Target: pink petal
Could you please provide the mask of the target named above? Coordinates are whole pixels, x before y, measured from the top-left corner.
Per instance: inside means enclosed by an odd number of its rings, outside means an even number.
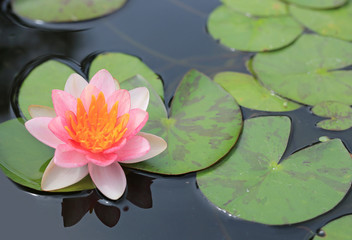
[[[67,168],[75,168],[80,167],[85,165],[89,162],[88,161],[84,154],[75,150],[72,146],[65,144],[60,144],[56,149],[54,159],[55,164],[60,167]]]
[[[65,117],[65,113],[68,111],[72,111],[72,112],[76,113],[77,103],[77,101],[75,97],[68,93],[64,91],[60,90],[53,90],[52,93],[52,99],[55,111],[57,116]]]
[[[89,111],[90,103],[91,105],[92,96],[94,95],[96,99],[97,99],[100,92],[101,92],[98,88],[90,84],[85,87],[80,96],[80,100],[81,99],[83,104],[86,111],[87,112]],[[76,113],[76,111],[73,112]]]
[[[137,158],[139,158],[145,155],[149,152],[150,148],[150,144],[149,144],[148,140],[141,136],[133,136],[132,138],[128,139],[126,144],[120,149],[117,152],[118,160],[119,162],[123,162]]]
[[[145,87],[138,87],[140,88],[136,88],[129,91],[131,98],[131,109],[138,108],[142,109],[142,110],[146,111],[149,103],[149,92],[147,88]]]
[[[75,168],[64,168],[57,166],[54,162],[54,158],[49,164],[46,169],[43,175],[43,177],[41,183],[41,188],[45,191],[50,191],[60,189],[74,184],[78,182],[84,178],[88,173],[88,167],[86,166]]]
[[[126,125],[127,130],[124,136],[128,139],[138,133],[144,126],[148,119],[148,112],[145,111],[138,108],[134,108],[136,109],[131,109],[129,113],[130,115],[129,120],[127,126]]]
[[[40,141],[49,146],[53,148],[56,148],[59,144],[63,144],[63,142],[53,134],[53,133],[48,127],[49,124],[52,119],[53,118],[45,117],[37,117],[39,118],[34,118],[26,122],[25,125],[26,128],[29,132],[32,135]]]
[[[53,134],[62,141],[66,143],[68,142],[68,139],[71,139],[66,129],[64,128],[66,124],[66,120],[64,118],[60,117],[55,117],[57,118],[54,118],[49,122],[48,127]]]
[[[45,106],[37,105],[30,105],[28,109],[29,113],[32,118],[41,117],[48,117],[55,118],[56,116],[55,110],[53,108]]]
[[[69,93],[73,96],[77,98],[80,97],[81,94],[83,90],[88,84],[86,80],[80,75],[76,73],[74,73],[70,75],[66,82],[65,86],[64,91]]]
[[[103,70],[98,71],[91,79],[89,84],[94,86],[104,93],[105,97],[107,97],[111,95],[115,90],[116,88],[114,80],[112,76],[106,69],[101,69]]]
[[[118,163],[114,163],[108,166],[104,167],[97,166],[93,164],[89,163],[88,166],[89,172],[92,179],[97,188],[107,197],[113,200],[116,200],[122,196],[125,190],[126,186],[126,178],[123,170]]]
[[[107,101],[108,107],[108,109],[109,113],[114,104],[118,101],[118,117],[122,116],[124,114],[129,112],[131,104],[130,99],[130,95],[128,91],[124,89],[122,89],[115,91],[113,94],[108,97]]]
[[[117,155],[114,153],[110,153],[106,154],[102,153],[88,153],[86,156],[86,157],[88,160],[90,162],[96,165],[103,167],[107,166],[111,164],[117,160]]]
[[[126,160],[122,162],[124,163],[135,163],[143,161],[151,158],[161,153],[167,148],[167,144],[164,139],[161,138],[155,135],[147,133],[140,132],[139,131],[138,136],[141,136],[148,140],[148,141],[150,145],[150,149],[146,154],[141,157],[129,160]]]
[[[125,145],[127,141],[124,137],[123,139],[122,139],[114,146],[104,151],[104,154],[115,153]]]

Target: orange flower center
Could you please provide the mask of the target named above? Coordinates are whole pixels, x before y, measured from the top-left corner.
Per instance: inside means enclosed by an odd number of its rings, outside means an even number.
[[[77,111],[76,115],[70,111],[66,111],[66,120],[69,125],[64,127],[72,139],[86,149],[94,153],[98,153],[115,146],[123,136],[127,129],[126,126],[129,119],[129,114],[127,113],[117,119],[118,109],[118,102],[115,103],[109,113],[104,94],[100,92],[97,99],[93,95],[88,114],[86,111],[80,98],[77,99]]]

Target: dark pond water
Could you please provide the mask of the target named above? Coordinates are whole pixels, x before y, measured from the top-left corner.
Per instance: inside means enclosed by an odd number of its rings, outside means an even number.
[[[267,226],[237,219],[220,210],[209,202],[198,189],[194,173],[176,177],[167,177],[128,171],[128,190],[120,200],[113,202],[105,200],[95,190],[75,194],[63,195],[45,194],[25,189],[15,184],[0,171],[0,229],[1,239],[134,239],[176,239],[268,239],[272,240],[295,239],[309,239],[326,223],[335,218],[352,212],[352,193],[348,195],[335,209],[310,221],[293,225],[277,226]],[[145,63],[161,76],[164,82],[166,105],[168,103],[182,77],[189,69],[194,68],[210,76],[225,70],[246,72],[245,63],[253,54],[239,51],[232,52],[218,44],[206,33],[206,22],[208,14],[219,4],[219,0],[130,0],[121,10],[109,16],[80,24],[52,26],[31,26],[12,16],[4,2],[0,18],[0,122],[16,117],[11,102],[17,79],[32,67],[47,58],[58,57],[65,59],[77,70],[87,74],[87,67],[91,56],[99,52],[110,51],[123,52],[140,57]],[[319,119],[311,114],[308,106],[290,113],[283,113],[292,119],[292,132],[288,147],[284,157],[302,148],[317,142],[320,136],[338,137],[342,139],[348,149],[352,151],[352,131],[335,132],[323,131],[314,126]],[[278,115],[278,113],[266,113],[243,109],[244,119],[262,115]],[[69,28],[71,31],[58,31],[59,28]],[[52,27],[56,31],[44,29]]]

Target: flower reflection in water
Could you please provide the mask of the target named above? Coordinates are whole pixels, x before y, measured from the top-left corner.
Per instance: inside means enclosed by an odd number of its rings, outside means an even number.
[[[114,227],[119,221],[121,214],[120,206],[121,207],[120,201],[116,202],[108,201],[102,197],[99,196],[96,190],[93,190],[89,196],[72,198],[64,198],[62,202],[62,214],[64,227],[70,227],[76,224],[85,216],[87,212],[91,213],[94,211],[96,216],[98,217],[103,224],[109,227]],[[152,208],[152,197],[150,187],[153,182],[154,178],[138,174],[130,171],[126,174],[127,180],[127,190],[126,199],[138,207],[145,209]],[[123,206],[123,211],[128,211],[128,206]]]

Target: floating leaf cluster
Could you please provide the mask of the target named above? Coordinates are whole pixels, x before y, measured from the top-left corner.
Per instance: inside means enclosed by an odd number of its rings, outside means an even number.
[[[208,20],[208,31],[216,39],[231,49],[258,52],[248,63],[249,74],[234,72],[223,72],[216,74],[213,81],[196,70],[189,71],[182,80],[174,96],[169,115],[165,107],[162,81],[153,71],[136,57],[120,53],[102,53],[92,60],[88,73],[91,77],[98,69],[106,68],[120,81],[123,88],[130,89],[141,86],[148,87],[150,94],[149,121],[143,131],[163,137],[168,143],[167,151],[149,161],[133,164],[127,167],[159,174],[174,175],[197,172],[197,182],[201,191],[211,202],[235,216],[246,220],[275,225],[288,224],[309,220],[332,209],[345,195],[350,187],[352,176],[352,163],[349,153],[339,139],[328,140],[302,149],[285,159],[281,159],[289,141],[291,122],[287,117],[262,117],[246,119],[243,124],[240,106],[257,110],[275,112],[293,111],[304,105],[313,105],[312,113],[329,119],[318,122],[316,126],[328,130],[344,130],[352,127],[352,94],[351,71],[344,69],[352,64],[352,44],[345,40],[352,41],[351,14],[352,5],[349,0],[252,0],[222,0],[222,4],[211,13]],[[20,118],[0,124],[0,167],[9,178],[18,183],[40,191],[40,181],[44,170],[53,154],[52,149],[34,141],[24,128]],[[62,89],[67,76],[75,71],[59,61],[49,60],[34,68],[22,83],[18,98],[20,111],[26,118],[30,118],[27,111],[29,104],[51,106],[51,88]],[[46,17],[27,9],[24,1],[13,1],[13,8],[16,13],[25,17],[47,21],[63,21],[82,20],[97,16],[91,15],[76,18],[69,15]],[[87,178],[63,191],[75,191],[94,188],[91,179]],[[98,13],[102,15],[121,6],[125,1],[115,1],[120,4]],[[304,26],[324,36],[313,34],[303,34]],[[34,94],[33,89],[38,89],[43,95]],[[14,151],[14,143],[20,150]]]

